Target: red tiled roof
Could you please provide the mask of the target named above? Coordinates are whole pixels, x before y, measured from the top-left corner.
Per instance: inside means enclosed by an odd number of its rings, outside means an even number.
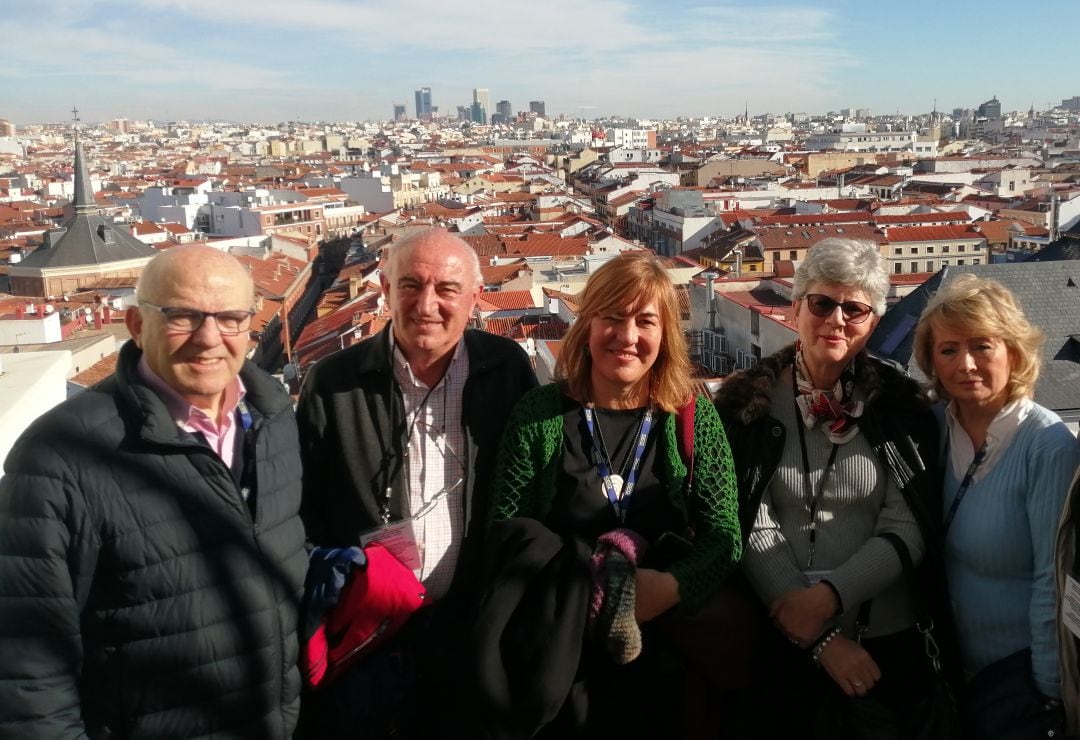
[[[82,372],[78,373],[71,378],[72,382],[85,387],[89,387],[113,375],[116,369],[118,358],[118,352],[113,352]]]
[[[792,226],[803,225],[808,226],[821,224],[872,223],[873,215],[867,211],[853,211],[849,212],[834,213],[763,216],[754,217],[753,221],[756,225],[767,226],[774,226],[785,225]]]
[[[887,240],[891,243],[938,241],[972,239],[983,239],[983,235],[970,226],[963,226],[950,225],[944,226],[886,227]]]
[[[511,255],[518,254],[537,257],[548,256],[582,256],[589,250],[588,237],[563,237],[557,234],[531,234],[526,236],[524,240],[505,241],[506,253]]]
[[[846,224],[814,227],[768,227],[756,229],[758,238],[763,251],[776,250],[806,249],[827,238],[836,237],[871,241],[879,244],[885,241],[885,237],[877,228],[864,224]]]
[[[530,291],[526,290],[500,291],[484,291],[480,296],[486,301],[501,310],[510,310],[540,308],[543,304],[538,304]]]
[[[910,225],[914,226],[919,224],[945,222],[960,223],[966,223],[971,220],[969,215],[964,211],[952,212],[928,213],[900,215],[880,215],[874,216],[874,222],[880,226],[903,225]]]

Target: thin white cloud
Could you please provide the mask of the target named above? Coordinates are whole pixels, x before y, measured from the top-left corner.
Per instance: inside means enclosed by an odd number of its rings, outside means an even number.
[[[452,3],[423,0],[129,0],[122,16],[109,0],[62,1],[42,7],[41,23],[0,19],[0,76],[20,80],[82,76],[103,82],[94,93],[119,100],[142,93],[149,100],[175,95],[174,115],[183,116],[186,105],[204,115],[225,105],[231,118],[250,110],[254,117],[277,111],[285,117],[327,118],[347,110],[350,117],[387,117],[391,102],[406,99],[417,84],[432,84],[443,112],[467,101],[469,87],[488,86],[496,99],[522,94],[548,100],[549,109],[576,113],[578,106],[591,105],[586,114],[624,113],[654,116],[741,110],[744,98],[760,101],[760,110],[818,109],[823,98],[834,96],[842,71],[858,63],[835,37],[837,19],[826,10],[789,6],[771,7],[726,3],[672,10],[631,0],[552,0],[529,4],[487,0]],[[206,29],[198,39],[188,35],[190,27]],[[351,89],[350,103],[343,105],[340,96]]]
[[[621,0],[546,0],[542,3],[508,3],[503,0],[473,0],[457,3],[422,0],[367,0],[359,3],[342,0],[182,0],[137,0],[142,7],[166,13],[179,13],[217,23],[246,24],[252,27],[298,33],[307,31],[330,32],[353,48],[386,49],[406,47],[437,50],[486,51],[507,52],[546,49],[573,49],[582,45],[610,49],[637,43],[655,42],[659,34],[635,21],[638,12],[632,3]]]

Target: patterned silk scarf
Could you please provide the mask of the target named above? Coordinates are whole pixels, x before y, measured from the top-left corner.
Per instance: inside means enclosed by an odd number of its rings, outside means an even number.
[[[804,362],[801,343],[797,343],[794,370],[797,392],[795,399],[805,425],[808,429],[812,429],[820,419],[823,423],[822,431],[831,443],[842,444],[853,438],[858,432],[858,419],[863,413],[863,402],[850,400],[854,388],[855,374],[852,362],[843,371],[837,383],[831,391],[815,389]]]

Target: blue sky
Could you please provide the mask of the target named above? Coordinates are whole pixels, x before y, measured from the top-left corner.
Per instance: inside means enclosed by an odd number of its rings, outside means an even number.
[[[1080,93],[1080,65],[1073,58],[1080,6],[1075,0],[1040,0],[1019,4],[1002,0],[877,2],[832,0],[797,3],[683,0],[208,0],[52,0],[47,3],[18,3],[0,17],[0,116],[18,124],[67,120],[76,104],[84,121],[126,118],[166,120],[215,118],[254,122],[389,119],[393,103],[404,103],[413,116],[413,90],[430,85],[434,102],[445,113],[471,102],[472,87],[489,87],[493,103],[508,98],[516,111],[527,109],[529,100],[546,100],[548,114],[661,116],[738,114],[747,102],[751,113],[818,112],[863,106],[875,113],[931,111],[975,106],[997,94],[1006,110],[1041,108]]]

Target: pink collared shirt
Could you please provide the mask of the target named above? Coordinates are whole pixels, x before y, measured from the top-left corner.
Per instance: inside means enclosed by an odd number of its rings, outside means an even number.
[[[202,435],[211,449],[219,456],[226,465],[231,467],[234,457],[238,421],[236,411],[238,405],[245,395],[246,390],[241,379],[237,376],[226,389],[221,409],[221,420],[220,425],[204,411],[194,406],[182,397],[150,368],[144,355],[139,361],[138,370],[140,377],[163,400],[170,414],[180,429],[189,433],[198,433]]]

